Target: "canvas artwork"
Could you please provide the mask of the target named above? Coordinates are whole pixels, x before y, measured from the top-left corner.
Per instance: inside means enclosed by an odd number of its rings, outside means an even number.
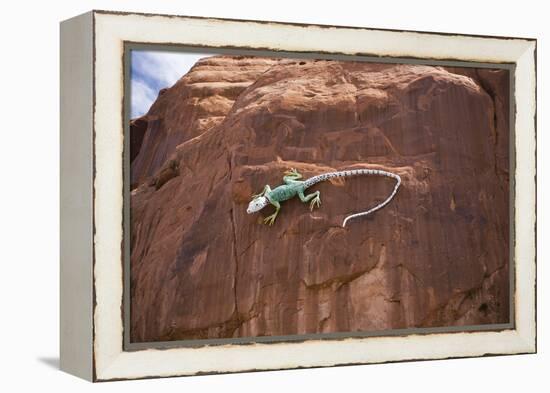
[[[130,344],[211,343],[290,340],[453,331],[495,330],[513,327],[513,259],[510,252],[511,172],[511,69],[494,65],[441,65],[424,62],[291,55],[282,53],[244,54],[158,47],[127,50],[126,107],[127,134],[126,285],[126,338]]]

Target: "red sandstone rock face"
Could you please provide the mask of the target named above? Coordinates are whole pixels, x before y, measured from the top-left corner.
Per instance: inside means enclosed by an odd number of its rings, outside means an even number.
[[[367,331],[399,328],[504,323],[509,321],[508,71],[329,61],[228,57],[215,57],[200,61],[189,73],[159,97],[147,115],[135,122],[132,131],[132,149],[139,149],[132,162],[131,225],[131,338],[132,342],[166,340]],[[342,183],[322,183],[311,189],[321,191],[322,207],[312,212],[296,198],[285,202],[273,228],[259,224],[262,216],[245,214],[251,194],[259,192],[265,184],[280,185],[283,171],[295,167],[307,177],[327,171],[364,167],[380,168],[401,174],[403,185],[391,203],[371,216],[351,221],[345,229],[340,226],[345,215],[364,210],[385,199],[394,185],[391,179],[372,177],[351,178]]]

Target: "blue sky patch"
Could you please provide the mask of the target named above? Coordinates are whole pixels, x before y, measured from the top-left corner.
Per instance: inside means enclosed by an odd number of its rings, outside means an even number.
[[[132,50],[131,53],[131,118],[136,118],[146,114],[152,104],[156,99],[160,90],[167,87],[171,87],[174,83],[187,73],[192,66],[201,58],[212,56],[212,54],[185,52]]]

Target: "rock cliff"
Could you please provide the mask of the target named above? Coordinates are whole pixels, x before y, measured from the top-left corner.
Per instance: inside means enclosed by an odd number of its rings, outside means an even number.
[[[509,258],[508,73],[504,70],[482,70],[411,65],[390,65],[356,62],[219,56],[201,60],[171,88],[163,90],[147,114],[131,123],[131,338],[132,342],[166,340],[366,331],[413,327],[456,326],[509,322]],[[297,199],[285,202],[273,228],[260,224],[262,215],[246,215],[246,207],[252,194],[260,191],[265,184],[279,185],[284,170],[294,167],[308,177],[327,171],[365,167],[378,168],[400,173],[404,183],[392,203],[371,216],[351,221],[345,229],[340,226],[345,215],[364,210],[385,199],[394,185],[391,179],[372,177],[349,178],[344,182],[322,183],[311,189],[321,191],[322,207],[312,212]]]

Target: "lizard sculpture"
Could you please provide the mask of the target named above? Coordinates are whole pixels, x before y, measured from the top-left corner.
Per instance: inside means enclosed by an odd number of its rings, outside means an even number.
[[[315,207],[319,207],[321,203],[319,190],[305,196],[305,190],[317,183],[335,178],[342,178],[360,175],[375,175],[388,177],[397,180],[393,190],[387,199],[369,210],[347,216],[344,220],[342,225],[344,228],[348,220],[362,216],[368,215],[380,209],[389,203],[396,194],[401,183],[401,176],[386,171],[373,169],[356,169],[325,173],[302,181],[302,176],[295,168],[285,172],[283,179],[284,184],[277,187],[272,190],[268,184],[261,193],[253,196],[252,201],[248,204],[247,213],[251,214],[259,211],[270,204],[274,206],[276,210],[273,214],[264,219],[264,224],[273,225],[281,207],[280,202],[288,200],[296,196],[304,203],[310,202],[310,211]]]

